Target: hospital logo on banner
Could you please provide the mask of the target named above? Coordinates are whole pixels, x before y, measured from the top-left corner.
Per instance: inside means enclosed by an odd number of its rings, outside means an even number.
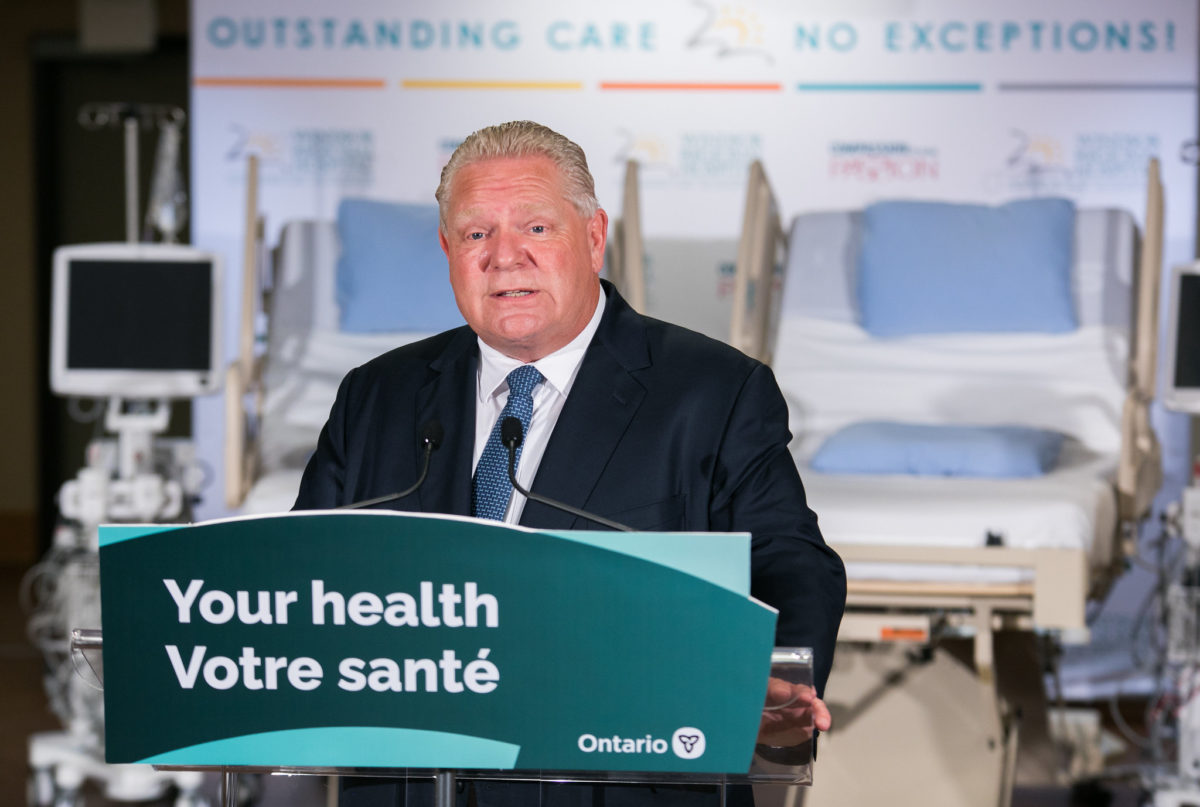
[[[918,182],[933,182],[938,180],[940,175],[940,156],[937,147],[916,145],[903,141],[838,141],[828,144],[828,177],[834,181],[865,183]]]
[[[1003,168],[984,179],[987,186],[1005,191],[1029,195],[1078,194],[1094,191],[1134,190],[1144,186],[1145,167],[1149,159],[1162,153],[1161,137],[1155,133],[1108,130],[1079,131],[1069,135],[1053,135],[1014,128],[1011,132],[1011,147],[1003,159]]]
[[[641,181],[650,187],[687,188],[699,185],[710,187],[717,185],[739,186],[745,182],[747,166],[762,155],[764,137],[761,131],[743,131],[739,132],[692,130],[671,133],[622,130],[617,131],[620,145],[613,159],[619,165],[630,159],[638,161],[641,167]]]
[[[718,5],[700,0],[694,0],[693,5],[704,13],[704,19],[686,41],[687,48],[700,51],[709,51],[718,58],[745,56],[760,58],[768,65],[774,64],[774,58],[766,48],[764,33],[766,26],[758,14],[741,6]]]
[[[333,127],[299,127],[283,130],[262,130],[235,123],[231,128],[230,141],[225,153],[225,163],[232,171],[240,172],[247,154],[258,154],[261,162],[261,179],[266,184],[330,183],[344,189],[362,190],[374,184],[376,168],[376,149],[374,133],[370,130]]]

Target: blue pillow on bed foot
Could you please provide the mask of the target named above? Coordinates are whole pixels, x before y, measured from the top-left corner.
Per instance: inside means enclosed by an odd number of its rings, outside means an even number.
[[[1023,478],[1041,476],[1057,464],[1064,438],[1062,433],[1025,426],[977,426],[942,424],[916,424],[876,421],[849,424],[826,439],[810,462],[812,469],[826,473],[931,475],[994,478]]]

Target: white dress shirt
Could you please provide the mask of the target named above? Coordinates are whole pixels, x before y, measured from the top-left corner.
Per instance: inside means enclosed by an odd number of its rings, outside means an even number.
[[[533,412],[529,429],[525,435],[516,472],[518,482],[527,490],[531,485],[551,435],[579,370],[586,350],[599,326],[605,304],[605,295],[601,289],[594,314],[585,327],[571,342],[557,351],[532,363],[546,379],[533,390]],[[492,430],[507,401],[508,395],[507,374],[524,363],[492,348],[479,339],[480,359],[477,379],[476,431],[474,447],[473,474]],[[518,524],[527,499],[514,489],[504,521],[509,524]]]

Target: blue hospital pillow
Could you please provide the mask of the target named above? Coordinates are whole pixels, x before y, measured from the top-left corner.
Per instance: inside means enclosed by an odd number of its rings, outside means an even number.
[[[337,263],[336,288],[341,330],[355,333],[404,331],[417,332],[436,332],[463,324],[448,279],[447,261],[438,241],[438,209],[436,205],[408,204],[346,198],[338,206],[337,226],[342,250]]]
[[[896,337],[915,334],[969,332],[1070,332],[1078,327],[1072,289],[1075,206],[1069,199],[1046,198],[1015,201],[999,206],[905,201],[879,202],[864,209],[862,238],[857,267],[857,287],[862,327],[875,337]]]
[[[893,474],[1009,478],[1041,476],[1057,463],[1064,439],[1061,433],[1024,426],[975,426],[940,424],[931,425],[876,421],[865,421],[848,425],[828,437],[817,451],[810,464],[813,469],[826,473],[867,474]]]

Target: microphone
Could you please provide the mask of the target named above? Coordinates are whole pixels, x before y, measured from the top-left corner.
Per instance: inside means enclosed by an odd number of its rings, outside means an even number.
[[[632,528],[546,497],[528,491],[519,484],[515,475],[516,451],[523,441],[523,427],[519,419],[509,415],[501,423],[501,441],[508,451],[508,475],[513,488],[530,500],[538,502],[573,515],[602,525],[616,531],[633,532]]]
[[[355,509],[366,508],[404,498],[417,491],[425,481],[430,467],[432,453],[441,446],[444,436],[444,430],[441,422],[435,419],[427,422],[422,426],[421,435],[421,443],[424,449],[422,469],[418,478],[413,485],[402,491],[341,506],[334,509]]]

